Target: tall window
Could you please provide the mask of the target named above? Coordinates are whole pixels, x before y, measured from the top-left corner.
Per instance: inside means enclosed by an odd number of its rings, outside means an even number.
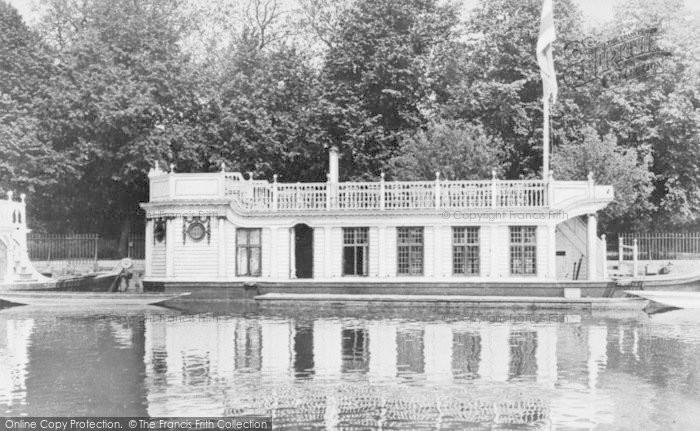
[[[398,275],[423,275],[423,260],[424,238],[422,227],[397,227],[398,243],[398,248],[397,252],[398,260]]]
[[[536,275],[536,227],[531,227],[515,226],[510,228],[510,262],[511,274],[516,275]]]
[[[261,229],[255,229],[237,228],[237,276],[261,276]]]
[[[480,252],[479,239],[479,227],[453,227],[453,273],[461,275],[479,275],[480,271],[480,263],[479,256]]]
[[[368,238],[368,228],[364,227],[356,228],[343,228],[343,237],[344,241],[343,248],[343,275],[368,276],[368,249],[369,245]]]

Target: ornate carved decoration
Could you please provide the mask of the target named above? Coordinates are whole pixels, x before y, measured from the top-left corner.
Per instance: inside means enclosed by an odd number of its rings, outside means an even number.
[[[183,217],[183,245],[186,241],[187,235],[192,240],[196,242],[201,241],[206,236],[208,245],[210,242],[211,236],[210,217],[192,216],[194,217]]]

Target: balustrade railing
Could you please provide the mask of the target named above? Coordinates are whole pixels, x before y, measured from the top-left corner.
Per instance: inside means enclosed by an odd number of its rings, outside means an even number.
[[[374,182],[358,182],[354,183],[348,182],[330,186],[333,194],[333,188],[337,189],[337,199],[336,201],[338,209],[356,210],[371,209],[380,209],[382,205],[381,192],[381,184]]]
[[[438,177],[433,181],[384,181],[384,177],[375,182],[360,182],[278,183],[276,175],[274,181],[244,179],[240,173],[223,172],[217,173],[189,174],[166,174],[154,175],[151,179],[151,201],[160,201],[166,199],[227,199],[244,210],[255,211],[385,210],[414,210],[480,208],[541,208],[556,204],[563,199],[578,198],[599,198],[596,193],[612,193],[611,189],[598,190],[591,180],[587,182],[556,182],[550,183],[540,180],[505,181],[496,179],[476,181],[454,181],[442,180]],[[553,191],[555,186],[557,191],[561,191],[555,200]],[[0,207],[0,218],[4,214]]]
[[[408,210],[475,208],[500,207],[547,207],[547,193],[545,181],[439,181],[375,182],[313,183],[279,183],[275,182],[235,180],[227,178],[224,195],[233,200],[245,210],[310,211],[335,209],[344,210],[397,210],[401,209]]]
[[[277,206],[276,210],[284,211],[305,210],[322,210],[327,208],[327,204],[328,196],[326,183],[279,183],[276,185],[277,195]]]
[[[453,209],[462,208],[485,207],[491,207],[493,193],[491,181],[445,181],[440,183],[441,187],[440,195],[442,208]]]
[[[426,209],[435,208],[435,182],[428,181],[424,182],[387,182],[385,187],[386,193],[385,201],[387,209]]]
[[[496,206],[501,207],[542,207],[546,206],[546,190],[544,181],[532,180],[534,181],[498,181],[498,189],[497,202]]]

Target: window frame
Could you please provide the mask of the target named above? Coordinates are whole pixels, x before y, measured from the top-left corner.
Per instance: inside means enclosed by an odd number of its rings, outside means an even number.
[[[420,226],[408,226],[404,227],[396,227],[396,242],[397,246],[396,251],[396,268],[397,276],[419,277],[424,275],[425,271],[425,236],[424,227]],[[400,257],[402,247],[407,247],[408,272],[401,272]],[[420,272],[413,272],[413,259],[418,256],[420,257]],[[416,232],[420,232],[420,243],[410,241],[413,237],[412,232]],[[402,243],[401,238],[401,231],[406,230],[406,237],[408,241]]]
[[[236,277],[260,277],[262,273],[262,228],[236,228]],[[245,250],[247,258],[246,263],[247,269],[247,273],[241,273],[241,269],[239,266],[239,257],[242,250]],[[258,249],[258,253],[257,255],[259,259],[257,268],[259,269],[254,274],[251,270],[251,263],[253,254],[252,249]],[[251,244],[250,240],[252,231],[258,231],[259,235],[259,244]],[[240,238],[240,232],[246,232],[246,243],[241,245]]]
[[[343,227],[342,230],[343,240],[341,258],[341,275],[344,277],[365,277],[369,276],[369,227]],[[346,273],[345,251],[349,248],[353,250],[353,265],[355,273]],[[363,258],[362,267],[364,274],[357,274],[358,264],[358,249],[363,249]],[[347,242],[348,238],[347,232],[353,231],[352,242]],[[362,232],[364,237],[364,242],[358,241],[358,232]]]
[[[537,226],[509,226],[509,271],[511,276],[521,276],[530,277],[537,276],[538,265],[537,262]],[[528,272],[527,256],[530,252],[532,256],[532,272]],[[515,253],[519,254],[520,264],[516,266],[514,260],[517,258]],[[514,234],[518,234],[520,239],[514,241]],[[531,232],[531,234],[525,235]],[[513,270],[518,269],[518,271]]]
[[[481,236],[481,230],[479,226],[452,226],[452,274],[456,276],[460,276],[477,277],[481,275],[481,258],[480,254],[481,250],[480,244]],[[464,267],[464,272],[457,272],[457,251],[461,251],[463,261],[460,265]],[[462,237],[462,241],[457,242],[457,234],[461,229],[463,232]],[[476,270],[471,272],[468,270],[471,268]]]

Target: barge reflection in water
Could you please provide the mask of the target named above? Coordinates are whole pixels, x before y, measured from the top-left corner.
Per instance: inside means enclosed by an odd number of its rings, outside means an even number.
[[[700,320],[675,321],[668,316],[571,314],[509,314],[455,308],[447,314],[432,310],[386,308],[352,309],[330,305],[305,308],[288,306],[266,309],[247,303],[215,313],[151,308],[95,313],[79,310],[37,311],[27,307],[0,309],[0,411],[5,415],[80,415],[193,416],[251,413],[272,415],[277,429],[606,429],[689,429],[700,419],[700,340],[697,336]]]

